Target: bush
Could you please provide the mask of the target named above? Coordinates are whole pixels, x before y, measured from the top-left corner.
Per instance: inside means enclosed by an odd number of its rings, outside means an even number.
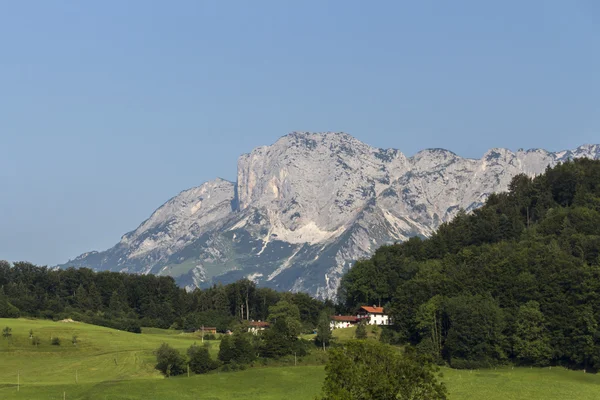
[[[374,341],[350,340],[344,348],[332,348],[329,353],[329,359],[325,368],[326,375],[323,387],[323,400],[335,400],[339,399],[350,400],[375,399],[413,399],[446,400],[446,390],[443,383],[438,382],[435,368],[421,362],[407,353],[401,355],[394,347]]]
[[[205,334],[204,336],[204,340],[216,340],[216,336],[214,334],[210,333],[211,334]]]
[[[58,346],[62,345],[61,344],[61,342],[60,338],[56,337],[53,337],[51,340],[51,345]]]
[[[403,344],[406,341],[403,335],[389,327],[382,327],[381,334],[379,340],[383,343],[395,345]]]
[[[204,346],[200,347],[195,344],[189,348],[187,352],[189,359],[189,364],[190,368],[193,372],[197,374],[201,374],[206,373],[218,367],[218,363],[211,359],[208,347]]]
[[[157,362],[155,368],[168,377],[183,374],[186,370],[186,360],[177,350],[165,343],[164,343],[155,351]]]
[[[6,297],[0,297],[0,318],[16,318],[20,317],[20,312],[18,308],[14,306],[9,302],[8,301]]]
[[[358,326],[356,330],[355,335],[356,339],[366,339],[367,337],[367,333],[366,326],[362,321]]]

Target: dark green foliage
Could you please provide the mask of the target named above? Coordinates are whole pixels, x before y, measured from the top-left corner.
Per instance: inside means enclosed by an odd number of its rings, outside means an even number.
[[[289,324],[285,318],[278,318],[263,334],[264,343],[261,353],[262,357],[273,358],[277,358],[294,353],[299,351],[302,352],[304,351],[298,338],[298,334],[292,324]]]
[[[194,343],[187,351],[189,362],[189,366],[191,371],[197,374],[201,374],[206,373],[217,368],[218,367],[218,363],[211,359],[208,348],[207,346],[199,346]]]
[[[225,364],[233,363],[240,364],[248,364],[252,362],[256,359],[256,351],[253,344],[251,334],[239,332],[232,335],[227,335],[222,338],[218,356],[219,360]]]
[[[18,318],[20,315],[19,310],[8,301],[8,297],[5,295],[3,287],[0,287],[0,318]]]
[[[155,367],[158,370],[167,377],[183,374],[187,370],[185,358],[175,349],[166,343],[164,343],[155,351],[157,363]]]
[[[330,323],[331,321],[331,314],[330,310],[326,310],[320,315],[317,327],[317,334],[315,339],[315,343],[319,346],[324,348],[330,345],[333,335]]]
[[[323,388],[323,400],[395,400],[399,399],[406,400],[418,399],[427,400],[446,400],[446,390],[444,385],[438,382],[434,368],[417,360],[414,356],[407,354],[400,354],[398,350],[388,345],[373,341],[349,341],[345,347],[330,349],[328,362],[326,366],[326,376]]]
[[[552,350],[546,329],[544,316],[540,310],[540,306],[538,302],[534,301],[530,301],[520,307],[516,317],[515,328],[515,332],[513,336],[515,357],[523,364],[532,364],[542,366],[547,365],[552,356]]]
[[[359,262],[343,277],[339,292],[342,305],[348,312],[361,305],[376,302],[387,305],[394,322],[395,334],[382,332],[382,340],[390,340],[394,336],[416,345],[419,353],[435,359],[441,358],[455,367],[469,368],[492,365],[506,361],[529,365],[558,365],[595,370],[600,369],[600,213],[600,161],[580,159],[550,168],[543,174],[532,179],[523,175],[515,176],[507,193],[490,195],[484,206],[470,213],[459,212],[452,222],[443,224],[430,239],[412,238],[404,243],[380,248],[371,259]]]
[[[56,337],[53,337],[51,340],[51,345],[55,346],[59,346],[61,345],[61,341],[60,338]]]
[[[445,350],[452,367],[458,367],[452,363],[454,359],[484,362],[491,364],[498,360],[504,360],[505,356],[501,346],[503,339],[503,313],[493,299],[477,295],[475,296],[460,296],[449,299],[446,303],[446,309],[448,329],[445,344]]]
[[[226,335],[222,337],[219,348],[218,359],[225,364],[230,363],[234,359],[235,355],[233,341],[232,336]]]
[[[3,328],[2,333],[3,338],[5,339],[9,339],[12,335],[12,328],[8,327]]]
[[[356,339],[366,339],[367,337],[367,332],[366,325],[364,322],[360,322],[357,327],[355,334]]]
[[[12,318],[21,316],[56,319],[72,318],[79,321],[137,333],[141,332],[140,326],[181,329],[192,331],[198,330],[202,325],[216,327],[218,331],[223,332],[244,320],[267,320],[269,309],[283,299],[296,310],[300,326],[312,330],[316,326],[319,313],[326,307],[324,303],[301,293],[279,293],[271,289],[257,288],[254,283],[246,279],[227,285],[217,285],[203,290],[197,289],[190,293],[177,286],[171,277],[160,277],[152,275],[136,275],[104,271],[97,273],[85,268],[77,269],[53,270],[23,262],[18,262],[12,265],[5,261],[0,261],[0,318]]]

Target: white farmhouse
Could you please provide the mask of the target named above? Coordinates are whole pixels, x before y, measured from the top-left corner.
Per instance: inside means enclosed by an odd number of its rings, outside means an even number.
[[[349,316],[336,315],[329,317],[331,318],[330,325],[331,329],[346,328],[356,325],[358,322],[358,318],[355,316]]]
[[[384,313],[383,307],[369,306],[361,306],[357,314],[358,321],[363,321],[369,325],[391,325],[391,320],[388,315]]]
[[[250,321],[249,323],[248,332],[253,333],[251,334],[257,335],[262,331],[263,331],[270,326],[269,322],[258,320],[260,321]]]

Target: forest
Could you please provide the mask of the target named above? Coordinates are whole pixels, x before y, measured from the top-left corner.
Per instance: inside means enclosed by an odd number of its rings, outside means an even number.
[[[343,278],[337,298],[348,311],[360,304],[381,303],[392,316],[396,331],[385,336],[388,341],[414,344],[419,351],[440,363],[446,363],[456,368],[488,367],[508,362],[536,366],[560,365],[571,368],[599,370],[600,363],[600,161],[581,159],[558,165],[533,178],[520,174],[512,180],[508,192],[490,195],[483,206],[469,214],[462,212],[449,223],[444,224],[428,240],[415,237],[403,243],[381,247],[370,259],[359,261]]]
[[[150,275],[139,275],[111,272],[94,272],[88,268],[55,270],[20,261],[13,265],[0,260],[0,317],[32,317],[58,320],[68,318],[84,322],[140,333],[141,327],[171,328],[194,331],[202,326],[216,327],[218,331],[232,330],[244,320],[267,320],[269,309],[280,301],[286,301],[298,307],[303,330],[310,331],[316,326],[320,312],[327,307],[331,308],[333,303],[319,301],[303,293],[282,293],[266,288],[257,288],[253,281],[243,280],[225,285],[216,285],[207,289],[188,292],[176,285],[173,278]]]

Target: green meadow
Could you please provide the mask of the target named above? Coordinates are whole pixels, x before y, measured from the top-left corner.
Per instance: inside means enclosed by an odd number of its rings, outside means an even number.
[[[0,319],[0,329],[6,326],[12,327],[12,337],[8,340],[2,338],[0,344],[0,399],[214,399],[313,399],[319,394],[325,373],[323,366],[310,365],[311,356],[296,366],[256,367],[242,371],[194,376],[183,376],[166,379],[155,370],[153,350],[165,341],[184,352],[191,344],[202,341],[196,335],[158,329],[144,329],[141,335],[81,323],[18,319]],[[600,376],[557,368],[509,368],[495,370],[465,371],[442,369],[443,379],[447,384],[451,400],[500,400],[529,399],[533,400],[600,399]],[[351,338],[352,330],[335,330],[336,336],[342,341]],[[28,335],[30,329],[42,340],[38,347],[32,345]],[[211,354],[216,357],[219,341],[209,341]],[[61,346],[51,346],[51,338],[60,337]],[[72,343],[72,336],[77,335],[77,346]]]

